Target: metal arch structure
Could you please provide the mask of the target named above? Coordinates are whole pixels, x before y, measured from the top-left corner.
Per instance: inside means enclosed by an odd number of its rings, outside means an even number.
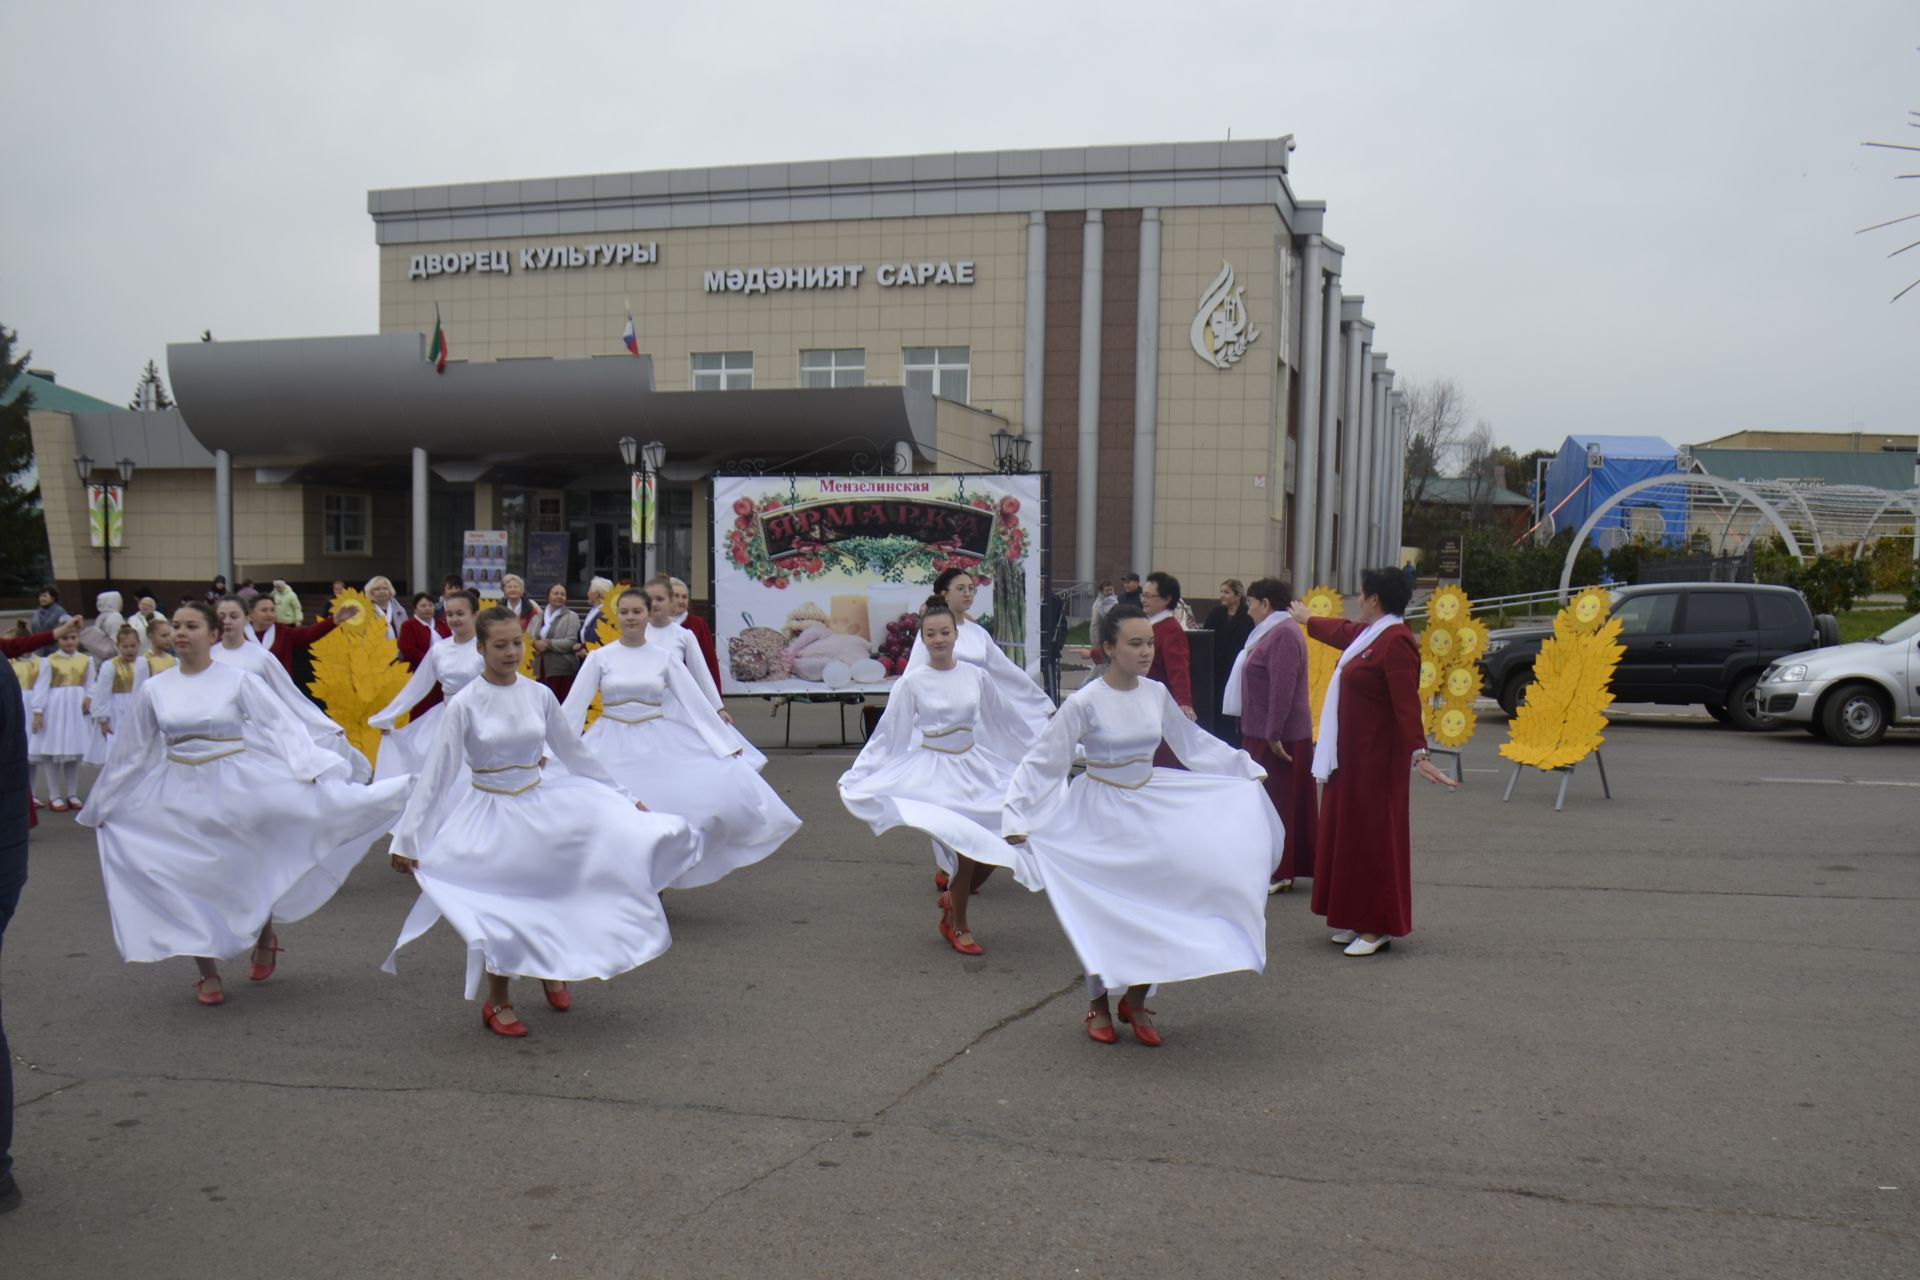
[[[1745,502],[1751,503],[1780,533],[1790,554],[1797,558],[1805,556],[1799,541],[1779,511],[1747,483],[1702,473],[1676,473],[1652,476],[1624,487],[1612,494],[1593,511],[1575,534],[1564,563],[1558,589],[1559,598],[1565,603],[1570,593],[1570,582],[1578,553],[1592,531],[1609,512],[1637,493],[1653,488],[1672,484],[1710,488],[1723,493],[1733,493]]]
[[[1887,535],[1875,536],[1873,532],[1878,526],[1880,519],[1891,510],[1902,510],[1913,515],[1913,558],[1920,562],[1920,488],[1906,492],[1889,492],[1866,522],[1864,535],[1855,543],[1855,560],[1865,557],[1870,544]]]

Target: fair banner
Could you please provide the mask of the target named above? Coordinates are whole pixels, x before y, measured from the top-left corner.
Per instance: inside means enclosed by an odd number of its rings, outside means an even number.
[[[748,695],[885,691],[904,670],[917,628],[916,616],[941,572],[956,567],[973,571],[979,586],[972,614],[1012,660],[1038,678],[1040,659],[1041,555],[1041,476],[984,474],[883,477],[811,476],[715,476],[713,480],[715,640],[722,658],[723,692]]]
[[[502,580],[505,574],[508,536],[506,531],[469,530],[463,534],[462,575],[466,587],[480,593],[483,597],[498,598],[503,596]]]
[[[654,527],[656,515],[656,477],[653,472],[639,471],[631,475],[631,539],[634,543],[650,545],[654,539]]]
[[[121,485],[96,484],[90,483],[86,485],[89,517],[89,545],[93,548],[122,549],[124,525],[123,489]]]

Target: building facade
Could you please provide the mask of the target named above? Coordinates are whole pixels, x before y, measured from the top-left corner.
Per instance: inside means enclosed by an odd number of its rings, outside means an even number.
[[[665,444],[663,535],[651,559],[706,587],[708,475],[738,469],[832,470],[885,463],[922,470],[991,470],[994,433],[1024,439],[1029,465],[1051,473],[1051,568],[1056,586],[1166,568],[1201,595],[1223,578],[1277,573],[1352,590],[1362,567],[1396,560],[1406,409],[1362,298],[1341,291],[1342,247],[1326,236],[1325,206],[1296,199],[1287,178],[1292,139],[844,160],[372,191],[368,203],[378,249],[379,335],[173,345],[168,362],[185,436],[140,459],[116,579],[190,563],[243,576],[362,580],[374,571],[420,583],[454,567],[462,529],[507,529],[510,568],[521,568],[528,531],[572,532],[571,582],[631,565],[621,435]],[[138,431],[83,415],[43,415],[47,449],[137,449]],[[205,497],[194,518],[143,529],[143,500],[171,460],[181,489]],[[94,579],[99,564],[70,518],[54,534],[60,576]],[[444,373],[426,359],[436,324],[446,340]]]

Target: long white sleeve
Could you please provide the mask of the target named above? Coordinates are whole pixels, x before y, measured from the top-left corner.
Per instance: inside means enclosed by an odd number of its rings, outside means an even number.
[[[443,704],[421,767],[406,806],[392,832],[391,853],[417,859],[421,828],[428,816],[436,812],[457,775],[464,756],[468,706],[455,698]]]
[[[314,781],[330,775],[348,776],[349,764],[337,755],[318,746],[304,724],[278,699],[270,688],[256,677],[242,675],[239,681],[239,700],[242,712],[258,731],[259,744],[283,760],[295,775],[303,780]]]
[[[90,695],[90,717],[97,722],[107,722],[110,718],[109,714],[113,684],[113,669],[111,662],[98,664],[93,674]]]
[[[577,730],[571,729],[558,701],[544,685],[534,684],[542,697],[547,730],[547,747],[553,757],[571,773],[607,785],[632,803],[638,799],[614,779],[591,751],[586,748]]]
[[[737,754],[742,750],[736,735],[719,719],[718,713],[704,701],[693,675],[680,663],[666,663],[665,668],[667,687],[677,701],[681,712],[689,723],[718,756],[725,757]],[[701,661],[696,668],[704,674],[706,665]]]
[[[875,771],[912,748],[915,728],[914,681],[910,673],[896,680],[888,693],[888,699],[882,715],[853,763],[842,775],[838,785],[842,787],[856,787]]]
[[[715,712],[723,709],[724,703],[708,669],[695,637],[683,627],[668,628],[680,637],[681,653],[685,666],[701,695]]]
[[[1015,663],[997,645],[988,639],[986,670],[1003,699],[1013,711],[1036,728],[1054,714],[1054,705],[1046,693],[1025,670]]]
[[[1002,820],[1002,836],[1026,835],[1043,813],[1061,800],[1078,744],[1087,724],[1087,700],[1076,696],[1063,704],[1017,767],[1009,786]]]
[[[1157,700],[1160,704],[1162,735],[1173,752],[1189,770],[1195,773],[1245,778],[1253,780],[1263,779],[1266,775],[1245,751],[1232,748],[1188,719],[1175,702],[1170,692],[1156,681],[1143,681],[1143,685],[1150,683],[1157,692]]]
[[[33,687],[28,693],[28,711],[35,713],[44,713],[48,691],[51,687],[52,667],[50,658],[43,658],[40,663]]]
[[[392,730],[400,716],[429,694],[439,684],[439,666],[436,657],[443,651],[437,646],[430,649],[389,705],[368,719],[369,726],[384,731]]]
[[[76,819],[82,826],[97,827],[108,821],[121,798],[134,780],[160,766],[166,747],[150,697],[145,690],[136,694],[116,733],[116,739],[105,764],[91,787],[86,804]]]
[[[591,650],[575,675],[567,697],[560,709],[574,736],[584,732],[586,721],[593,699],[599,694],[605,663],[601,656],[610,646]]]

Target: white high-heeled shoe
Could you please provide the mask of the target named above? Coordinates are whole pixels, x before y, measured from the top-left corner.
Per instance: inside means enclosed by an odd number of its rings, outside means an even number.
[[[1339,946],[1344,946],[1354,941],[1358,935],[1355,930],[1341,930],[1330,935],[1330,943]]]
[[[1369,956],[1390,947],[1392,941],[1387,935],[1382,935],[1370,943],[1357,935],[1344,950],[1343,954],[1356,957]]]

